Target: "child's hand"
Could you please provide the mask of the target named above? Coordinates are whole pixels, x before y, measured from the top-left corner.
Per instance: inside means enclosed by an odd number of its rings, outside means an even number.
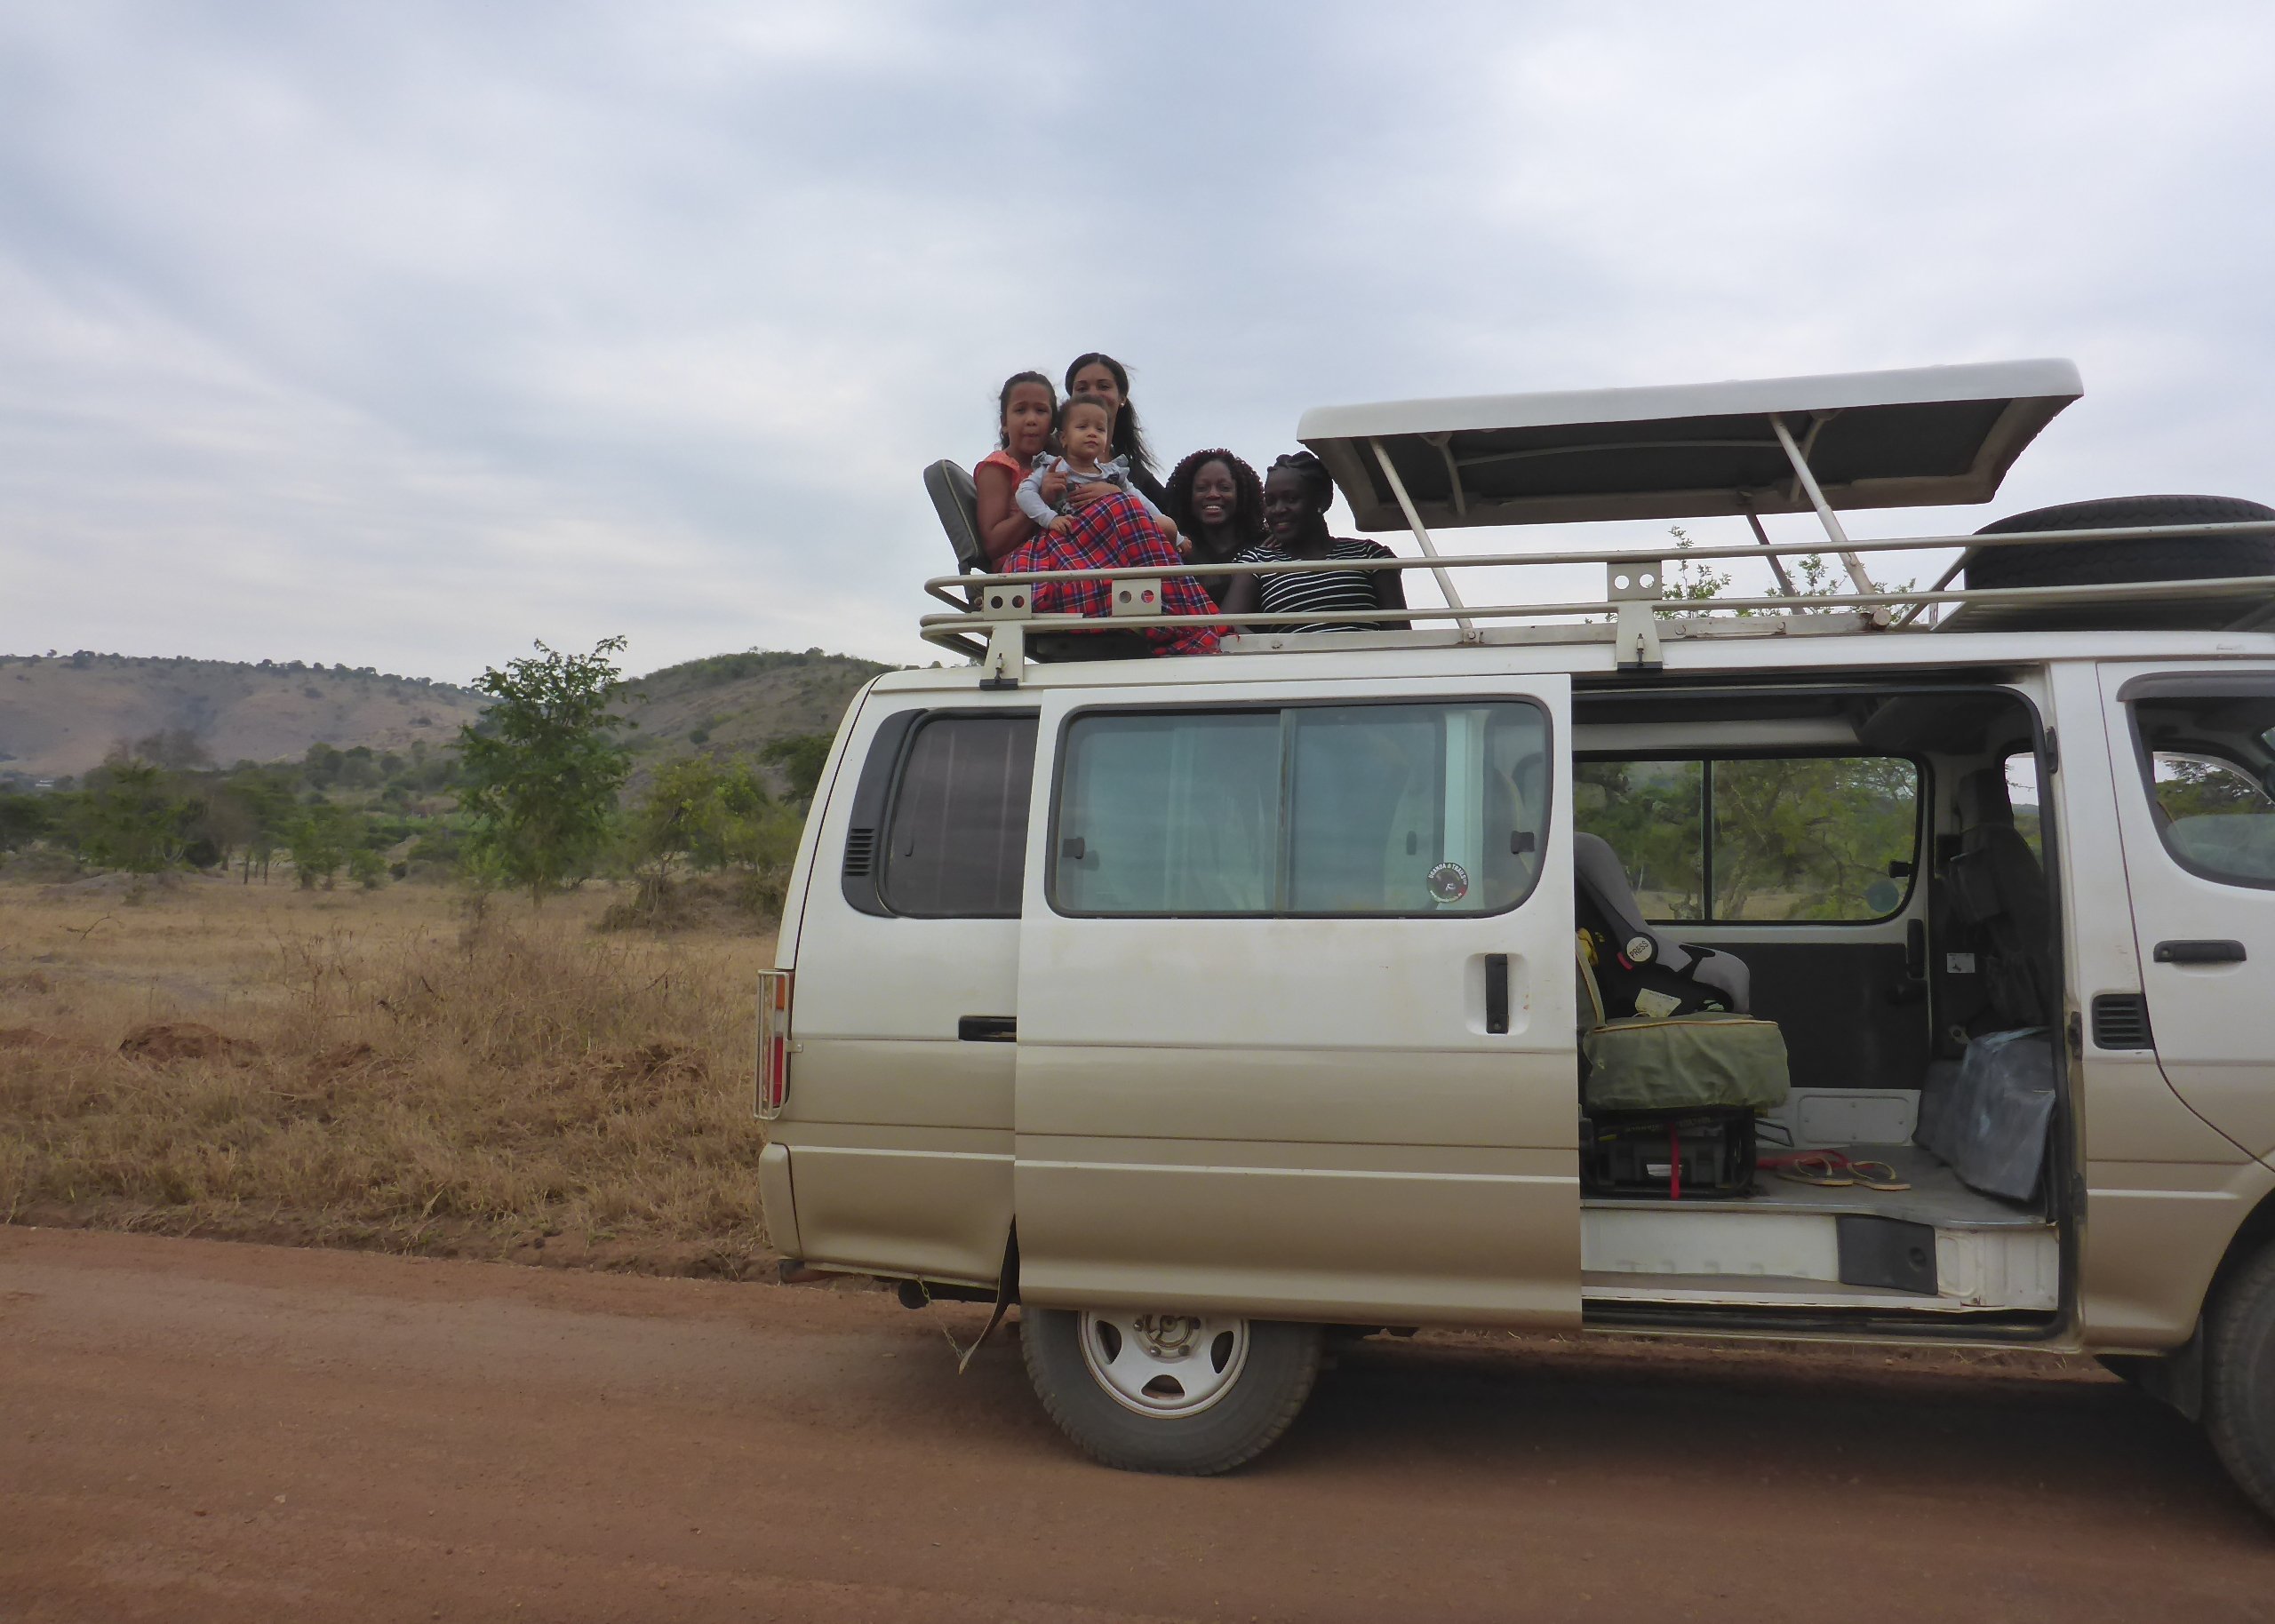
[[[1050,534],[1062,534],[1072,529],[1074,522],[1072,514],[1059,514],[1052,522],[1049,528]]]
[[[1193,544],[1189,537],[1177,536],[1173,538],[1180,556],[1188,560],[1193,556]]]

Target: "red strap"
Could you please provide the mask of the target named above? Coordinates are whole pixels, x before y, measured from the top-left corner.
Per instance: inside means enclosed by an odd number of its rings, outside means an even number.
[[[1671,1123],[1669,1128],[1671,1164],[1669,1199],[1680,1199],[1681,1191],[1680,1143],[1678,1128]]]

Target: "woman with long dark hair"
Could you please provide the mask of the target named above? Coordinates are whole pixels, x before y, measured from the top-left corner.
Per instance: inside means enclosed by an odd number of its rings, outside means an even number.
[[[1163,508],[1179,528],[1178,545],[1181,553],[1197,568],[1232,562],[1241,552],[1265,540],[1262,484],[1251,466],[1227,450],[1214,448],[1194,451],[1177,464],[1167,482]],[[1225,601],[1233,577],[1203,573],[1199,577],[1201,587],[1219,604]]]
[[[1097,351],[1079,355],[1064,374],[1067,396],[1095,396],[1105,400],[1113,417],[1111,452],[1129,461],[1132,482],[1159,506],[1165,506],[1166,492],[1159,482],[1156,466],[1130,401],[1128,370],[1114,357]]]
[[[1337,612],[1406,608],[1399,570],[1336,569],[1334,562],[1394,557],[1389,547],[1368,539],[1332,537],[1325,518],[1334,496],[1333,482],[1318,458],[1306,450],[1276,458],[1265,481],[1263,500],[1266,539],[1238,554],[1237,563],[1318,560],[1326,569],[1267,575],[1243,575],[1233,581],[1223,603],[1224,613],[1233,621],[1255,612],[1303,614],[1318,617],[1292,625],[1257,628],[1265,633],[1382,630],[1404,626],[1403,619],[1341,620]]]

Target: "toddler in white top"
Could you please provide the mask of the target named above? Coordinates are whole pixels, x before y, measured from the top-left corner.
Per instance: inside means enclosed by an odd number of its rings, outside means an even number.
[[[1041,494],[1042,481],[1053,472],[1066,472],[1069,483],[1107,482],[1130,495],[1142,506],[1165,537],[1174,541],[1177,529],[1131,481],[1127,458],[1103,458],[1110,442],[1112,415],[1103,402],[1090,396],[1073,396],[1058,406],[1058,453],[1046,452],[1037,457],[1033,470],[1018,488],[1015,498],[1021,511],[1041,529],[1061,533],[1074,523],[1064,492],[1056,507]]]

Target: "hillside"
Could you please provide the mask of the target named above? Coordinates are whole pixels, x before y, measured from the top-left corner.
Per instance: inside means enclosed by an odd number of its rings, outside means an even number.
[[[191,741],[216,765],[298,758],[314,743],[402,750],[420,738],[438,745],[453,738],[460,724],[477,716],[486,701],[470,690],[423,679],[291,662],[251,664],[83,653],[57,657],[0,656],[0,776],[31,779],[80,774],[97,765],[116,744],[164,733]]]
[[[851,697],[866,682],[892,666],[810,649],[803,653],[758,651],[712,657],[666,668],[633,681],[621,711],[635,726],[626,733],[640,776],[653,764],[698,752],[720,756],[754,754],[771,740],[798,734],[833,734]]]
[[[415,739],[444,745],[488,704],[476,691],[425,680],[293,662],[248,664],[83,653],[67,657],[0,657],[0,784],[84,774],[116,745],[164,733],[191,741],[215,765],[298,759],[315,743],[403,752]],[[759,651],[709,657],[634,679],[619,705],[641,777],[657,762],[698,752],[724,756],[754,754],[776,737],[834,731],[851,695],[888,665],[811,650],[802,653]]]

